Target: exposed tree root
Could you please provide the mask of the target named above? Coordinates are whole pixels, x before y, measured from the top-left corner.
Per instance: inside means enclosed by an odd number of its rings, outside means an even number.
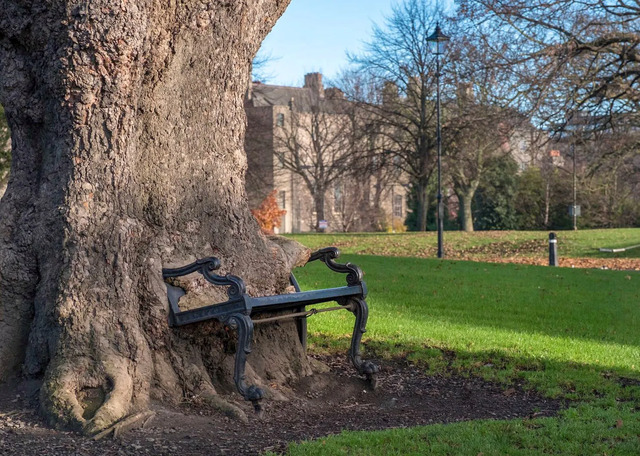
[[[135,414],[124,419],[109,427],[92,438],[97,441],[111,434],[112,434],[114,438],[117,438],[124,433],[139,427],[143,427],[155,416],[155,412],[151,411],[146,411]]]
[[[87,358],[78,359],[49,372],[40,393],[42,411],[52,425],[68,427],[89,435],[94,435],[112,427],[135,409],[134,390],[133,380],[129,372],[128,361],[122,358],[111,357],[107,360],[94,367],[93,361]],[[80,400],[86,396],[80,393],[88,389],[102,391],[97,397],[102,399],[101,403],[94,403]]]
[[[249,423],[248,417],[243,410],[231,403],[223,399],[217,394],[206,394],[202,396],[205,401],[217,411],[229,417],[237,420],[247,424]]]
[[[96,413],[85,425],[83,431],[87,434],[92,435],[107,428],[128,414],[133,404],[133,380],[127,372],[127,367],[125,362],[121,358],[104,363],[104,369],[109,381],[113,386],[112,391],[108,394],[106,399],[102,406],[100,406]]]

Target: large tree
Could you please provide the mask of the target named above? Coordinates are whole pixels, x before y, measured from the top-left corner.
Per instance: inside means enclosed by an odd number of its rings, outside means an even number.
[[[216,385],[229,383],[233,361],[222,327],[213,323],[200,328],[173,330],[167,326],[167,302],[161,269],[213,254],[221,259],[224,270],[245,278],[250,293],[279,293],[287,286],[294,257],[262,236],[248,208],[242,182],[247,160],[243,152],[244,121],[243,100],[252,60],[264,36],[284,10],[289,0],[199,1],[154,2],[139,0],[69,0],[56,2],[0,0],[0,98],[12,133],[13,155],[9,185],[0,208],[0,381],[16,373],[39,380],[41,408],[51,423],[94,433],[145,407],[151,397],[176,402],[186,394],[214,395]],[[257,331],[256,349],[250,360],[249,377],[292,378],[308,370],[294,324]]]

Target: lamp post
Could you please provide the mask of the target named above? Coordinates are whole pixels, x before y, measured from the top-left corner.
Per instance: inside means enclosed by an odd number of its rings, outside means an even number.
[[[440,63],[439,56],[444,53],[445,45],[451,39],[443,34],[438,23],[433,34],[426,38],[426,41],[431,44],[436,57],[436,72],[437,94],[436,109],[437,131],[437,221],[438,243],[437,258],[444,258],[443,243],[443,220],[444,212],[442,199],[441,182],[441,132],[440,109]]]
[[[576,154],[575,139],[571,145],[573,168],[573,200],[572,214],[573,224],[573,230],[577,230],[577,184],[576,161]]]

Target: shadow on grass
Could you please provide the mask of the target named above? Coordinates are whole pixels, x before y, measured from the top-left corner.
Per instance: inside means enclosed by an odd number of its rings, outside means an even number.
[[[638,455],[640,449],[640,380],[626,377],[637,375],[627,370],[603,371],[599,366],[551,361],[537,358],[509,357],[498,351],[471,352],[463,350],[453,352],[444,348],[420,344],[397,343],[370,339],[366,341],[366,355],[384,358],[403,356],[435,375],[479,376],[502,384],[506,394],[513,385],[533,389],[546,396],[566,400],[567,406],[557,417],[508,420],[477,420],[461,423],[427,426],[377,432],[347,432],[313,442],[290,445],[289,455],[338,454],[377,455],[420,454],[447,455],[455,454],[518,455],[549,454],[603,454]],[[313,334],[312,341],[315,350],[345,349],[349,339]]]
[[[603,403],[613,405],[618,402],[635,401],[640,407],[640,377],[637,372],[622,368],[607,370],[598,365],[567,362],[538,358],[509,356],[499,350],[481,351],[452,350],[443,346],[397,342],[368,338],[364,342],[365,358],[377,358],[383,363],[385,359],[402,358],[424,368],[426,372],[435,375],[475,376],[501,384],[506,388],[516,385],[525,389],[531,389],[549,398],[573,401]],[[312,352],[346,352],[350,341],[349,338],[314,333],[310,339]]]

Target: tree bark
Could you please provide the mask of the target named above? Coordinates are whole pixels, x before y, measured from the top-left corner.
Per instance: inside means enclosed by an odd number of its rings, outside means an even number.
[[[469,195],[464,193],[459,193],[458,198],[460,202],[460,207],[461,221],[462,229],[466,232],[474,232],[473,222],[472,207],[472,203],[473,195]]]
[[[316,222],[315,227],[317,232],[324,232],[325,230],[324,228],[320,228],[320,220],[326,220],[325,215],[325,190],[322,188],[317,188],[317,186],[314,190],[313,196],[316,214]]]
[[[417,201],[417,215],[418,231],[427,231],[427,213],[428,209],[427,184],[419,181],[416,185]]]
[[[545,201],[544,222],[544,226],[546,230],[549,226],[550,208],[550,181],[551,177],[549,177],[546,182],[545,191]]]
[[[250,294],[280,293],[288,284],[288,274],[295,259],[262,236],[249,210],[244,190],[245,156],[243,152],[244,123],[243,96],[248,82],[250,63],[264,37],[290,0],[245,0],[241,2],[110,0],[44,2],[0,0],[0,97],[12,132],[13,160],[8,188],[0,206],[0,381],[17,372],[41,380],[40,407],[52,424],[94,433],[147,406],[149,398],[178,401],[186,394],[209,394],[232,385],[233,352],[220,325],[212,323],[172,331],[167,324],[168,306],[161,268],[178,266],[207,255],[220,257],[224,270],[245,278]],[[294,378],[309,371],[293,324],[258,329],[247,375],[253,380]],[[96,408],[84,400],[90,396],[100,398]]]
[[[474,232],[472,205],[472,202],[480,182],[479,180],[474,180],[467,186],[458,185],[459,190],[455,193],[458,197],[460,205],[460,216],[462,228],[465,232]]]

